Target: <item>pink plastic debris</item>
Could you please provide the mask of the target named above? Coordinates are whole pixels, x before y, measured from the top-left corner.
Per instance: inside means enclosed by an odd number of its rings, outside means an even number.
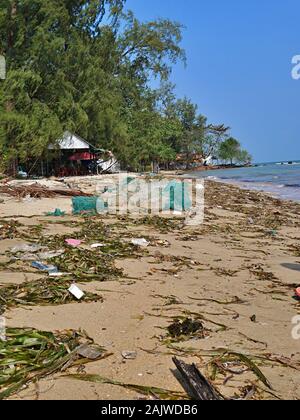
[[[81,240],[72,239],[68,239],[65,241],[69,246],[76,247],[80,246],[82,242]]]

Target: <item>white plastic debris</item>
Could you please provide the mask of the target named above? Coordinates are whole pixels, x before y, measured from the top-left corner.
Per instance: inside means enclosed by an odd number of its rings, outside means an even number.
[[[81,300],[84,296],[85,295],[84,293],[77,285],[73,284],[72,284],[70,288],[68,290],[71,294],[79,300]]]
[[[23,245],[18,245],[12,248],[11,251],[12,254],[23,253],[34,253],[39,251],[43,248],[39,245],[34,245],[36,244],[31,245],[25,244],[21,244]]]
[[[92,244],[91,247],[93,249],[102,248],[100,247],[105,247],[105,244],[99,243],[94,243],[96,244]]]
[[[35,261],[37,258],[37,254],[27,253],[23,254],[23,253],[18,256],[13,257],[11,260],[14,261],[18,260],[23,261]]]
[[[23,198],[23,202],[28,202],[29,203],[34,201],[35,199],[34,198],[29,195],[31,194],[27,194],[25,198]]]
[[[49,273],[49,277],[57,277],[55,278],[60,277],[62,277],[68,274],[66,273],[57,272],[55,273],[54,271],[53,273]]]
[[[99,359],[100,356],[103,355],[103,349],[95,345],[83,345],[77,350],[77,354],[80,355],[80,356],[90,360],[95,360]]]
[[[150,244],[146,239],[142,238],[138,239],[132,239],[131,243],[136,246],[144,247],[148,247]]]
[[[137,357],[137,352],[133,351],[123,351],[122,353],[122,357],[126,360],[135,360]]]
[[[64,250],[60,250],[56,251],[40,252],[38,255],[39,259],[44,260],[46,260],[54,258],[59,257],[64,254]]]

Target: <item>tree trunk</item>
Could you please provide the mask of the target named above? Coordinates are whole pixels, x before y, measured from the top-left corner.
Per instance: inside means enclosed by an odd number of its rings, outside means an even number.
[[[17,0],[12,0],[11,4],[10,23],[12,24],[17,14]],[[13,48],[14,42],[13,40],[14,36],[14,32],[12,26],[8,29],[8,53]]]
[[[14,45],[14,21],[16,17],[17,13],[17,0],[12,0],[11,2],[10,19],[7,36],[7,42],[8,40],[6,56],[9,58],[12,53],[12,52]],[[9,164],[8,171],[9,175],[13,176],[15,177],[17,173],[18,161],[16,157],[12,158]],[[14,108],[14,104],[13,101],[6,101],[5,106],[5,110],[8,112],[12,112]],[[12,139],[11,145],[11,149],[15,151],[14,139]]]

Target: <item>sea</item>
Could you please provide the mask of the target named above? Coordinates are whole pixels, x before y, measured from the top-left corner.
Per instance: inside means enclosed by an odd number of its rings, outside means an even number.
[[[242,188],[266,192],[278,198],[300,202],[300,161],[292,161],[290,162],[282,162],[262,163],[249,167],[229,169],[225,169],[203,172],[194,172],[188,175],[198,178],[204,178],[237,185]]]

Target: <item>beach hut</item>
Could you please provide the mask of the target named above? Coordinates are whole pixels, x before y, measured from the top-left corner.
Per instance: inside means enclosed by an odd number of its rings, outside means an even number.
[[[79,135],[66,131],[63,136],[54,143],[48,146],[43,159],[28,162],[19,172],[19,176],[29,177],[52,176],[62,177],[73,176],[81,176],[107,172],[118,172],[120,167],[112,152],[97,148],[81,137]]]
[[[58,176],[69,176],[86,175],[93,172],[93,168],[96,168],[96,162],[98,158],[98,154],[102,151],[97,149],[81,137],[68,131],[66,131],[61,139],[60,139],[54,144],[48,145],[48,150],[54,152],[53,157],[47,165],[47,173]]]
[[[118,172],[120,167],[112,152],[96,148],[78,135],[67,131],[61,139],[57,141],[55,145],[51,145],[48,147],[49,151],[55,152],[55,150],[59,152],[52,161],[51,171],[53,175],[60,176],[73,176],[93,174],[105,172]]]
[[[64,151],[73,151],[71,152],[80,151],[88,151],[93,148],[93,146],[76,134],[73,134],[67,131],[68,132],[65,132],[62,138],[57,141],[56,145],[49,145],[48,149],[53,150],[58,149]]]

